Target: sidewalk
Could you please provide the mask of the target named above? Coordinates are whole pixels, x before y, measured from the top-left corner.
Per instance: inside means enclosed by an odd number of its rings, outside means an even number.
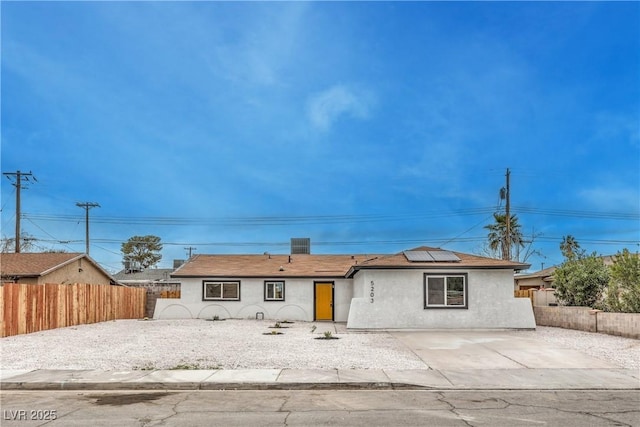
[[[640,372],[634,369],[471,369],[449,370],[418,369],[406,370],[340,370],[300,369],[240,369],[236,370],[166,370],[144,371],[48,370],[20,371],[0,370],[0,389],[5,390],[246,390],[291,389],[309,390],[318,389],[424,389],[447,390],[565,390],[569,389],[590,390],[640,390]]]

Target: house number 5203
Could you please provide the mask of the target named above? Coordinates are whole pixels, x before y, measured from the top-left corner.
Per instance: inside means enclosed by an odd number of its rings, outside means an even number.
[[[372,280],[370,283],[370,303],[373,303],[374,301],[374,283]]]

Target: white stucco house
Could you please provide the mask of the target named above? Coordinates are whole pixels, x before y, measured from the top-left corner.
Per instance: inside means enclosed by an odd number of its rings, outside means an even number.
[[[157,299],[154,317],[159,319],[176,318],[258,318],[283,320],[347,322],[347,327],[353,329],[443,329],[476,328],[480,329],[503,328],[531,329],[536,327],[530,300],[515,298],[513,292],[514,272],[528,268],[528,264],[494,259],[429,247],[420,247],[390,255],[328,255],[306,254],[280,255],[196,255],[172,273],[171,277],[181,282],[181,299]]]

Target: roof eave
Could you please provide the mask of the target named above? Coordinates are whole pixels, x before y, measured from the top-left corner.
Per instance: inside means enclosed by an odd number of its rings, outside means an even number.
[[[386,270],[393,269],[419,269],[423,270],[434,269],[454,269],[458,270],[462,269],[469,270],[475,270],[479,269],[484,270],[492,269],[521,270],[529,267],[526,265],[481,265],[473,266],[461,264],[450,263],[452,264],[447,264],[427,265],[423,264],[419,265],[380,265],[360,266],[354,267],[347,272],[347,277],[354,275],[359,270],[367,269],[371,270],[382,269]]]
[[[78,254],[78,255],[63,262],[59,264],[57,264],[51,267],[50,268],[39,273],[38,276],[44,276],[58,269],[63,267],[84,257],[87,254]]]

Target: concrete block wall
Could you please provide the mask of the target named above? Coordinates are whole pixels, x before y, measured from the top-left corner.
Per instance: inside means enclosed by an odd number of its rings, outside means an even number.
[[[563,306],[549,307],[535,306],[534,311],[537,326],[548,326],[592,332],[598,332],[638,339],[640,339],[640,313],[612,313],[593,310],[587,307],[569,307]]]
[[[620,313],[598,312],[597,315],[597,327],[598,331],[612,335],[617,335],[631,338],[640,339],[640,313]]]
[[[597,332],[596,321],[596,317],[588,307],[551,307],[537,306],[533,308],[537,326],[549,326],[593,332]]]

